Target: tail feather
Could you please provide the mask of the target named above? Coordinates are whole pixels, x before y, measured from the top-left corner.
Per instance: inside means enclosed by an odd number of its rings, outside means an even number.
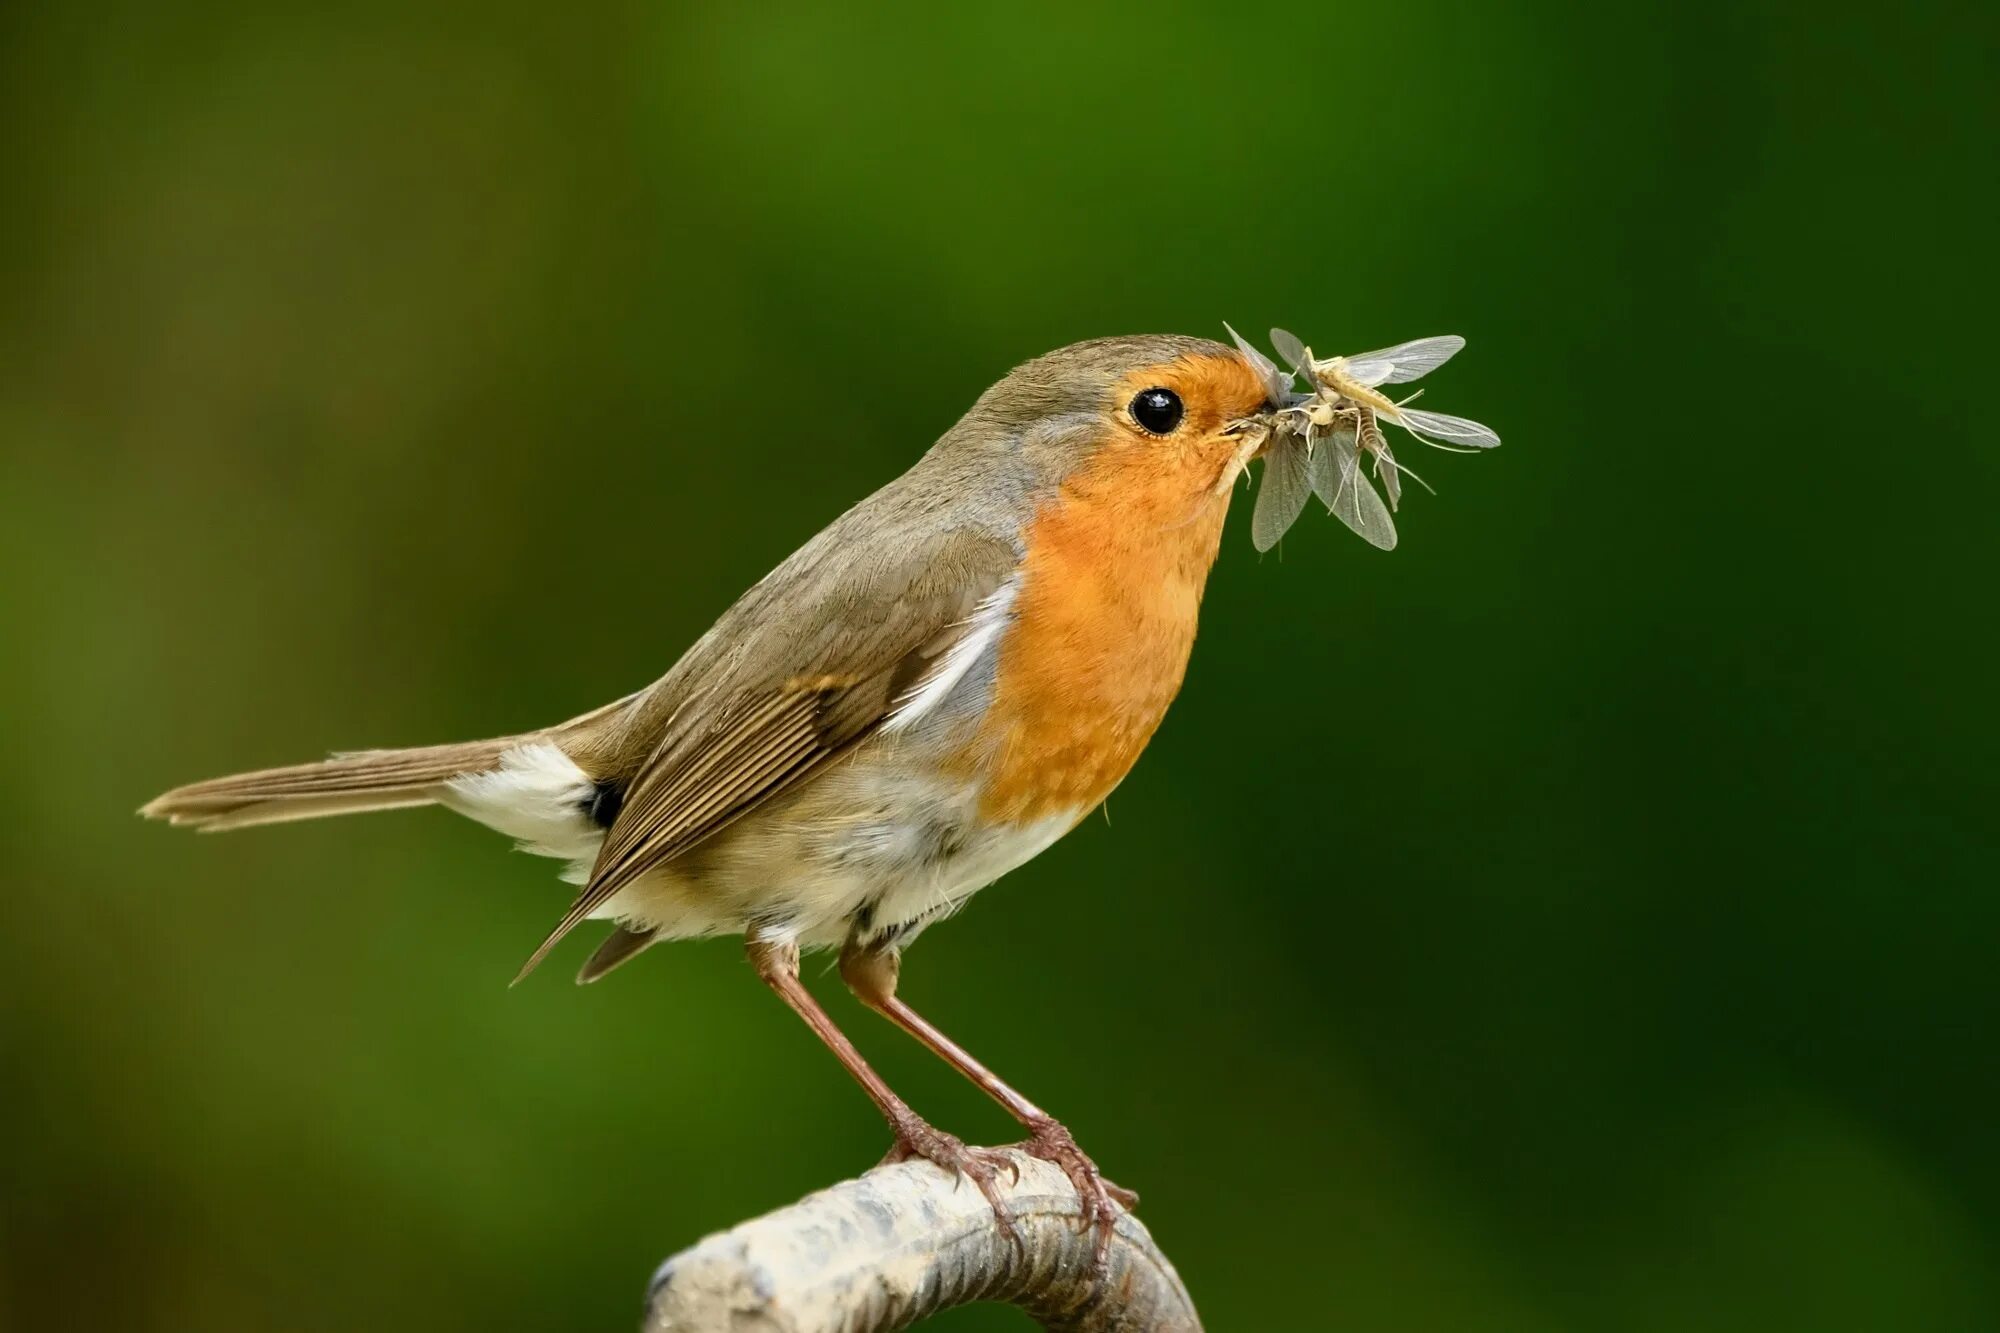
[[[592,983],[645,950],[658,940],[658,933],[649,929],[635,929],[621,925],[606,936],[582,967],[576,979],[579,985]]]
[[[504,753],[528,738],[510,738],[399,750],[372,751],[338,756],[321,762],[222,777],[171,790],[141,808],[140,814],[208,832],[341,814],[423,805],[438,801],[451,780],[495,769]]]

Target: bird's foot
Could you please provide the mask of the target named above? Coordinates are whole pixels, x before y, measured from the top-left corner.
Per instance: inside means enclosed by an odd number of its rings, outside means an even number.
[[[1017,1248],[1024,1246],[1010,1210],[999,1193],[999,1174],[1004,1170],[1018,1181],[1020,1171],[1016,1161],[999,1150],[969,1146],[911,1113],[905,1117],[891,1118],[895,1141],[883,1160],[884,1165],[921,1158],[962,1179],[968,1179],[978,1188],[992,1209],[998,1230]]]
[[[1086,1230],[1095,1230],[1093,1264],[1100,1271],[1104,1268],[1118,1214],[1137,1207],[1139,1195],[1105,1179],[1093,1161],[1081,1150],[1066,1127],[1051,1118],[1030,1124],[1031,1138],[1019,1147],[1030,1155],[1046,1160],[1059,1167],[1071,1181],[1079,1197],[1080,1220]]]

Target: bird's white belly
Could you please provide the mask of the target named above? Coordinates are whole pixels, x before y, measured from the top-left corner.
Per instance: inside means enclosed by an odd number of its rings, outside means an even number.
[[[872,892],[860,884],[859,902],[867,911],[836,914],[808,944],[832,944],[842,941],[853,930],[865,938],[890,938],[905,943],[931,922],[955,911],[974,893],[1039,854],[1078,823],[1078,816],[1067,815],[1024,824],[987,826],[968,836],[951,855],[931,858],[907,857],[879,867]]]
[[[676,900],[700,902],[698,932],[752,930],[812,947],[839,945],[851,936],[907,941],[925,926],[957,909],[971,894],[1035,856],[1075,825],[1081,812],[1019,824],[991,824],[979,816],[977,788],[958,779],[862,761],[827,774],[793,798],[731,830],[683,869]],[[681,934],[686,926],[654,920],[654,926]]]

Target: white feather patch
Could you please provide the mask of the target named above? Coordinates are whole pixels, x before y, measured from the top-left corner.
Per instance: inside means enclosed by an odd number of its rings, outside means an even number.
[[[895,733],[913,725],[939,705],[992,646],[1011,621],[1012,608],[1021,584],[1017,573],[979,602],[965,622],[967,632],[947,651],[937,668],[899,701],[881,728],[885,733]]]
[[[573,879],[579,866],[586,876],[603,838],[603,831],[585,813],[596,791],[594,782],[557,746],[548,742],[536,742],[511,748],[501,756],[497,769],[463,776],[446,783],[444,805],[515,839],[523,851],[572,861],[571,873],[564,876]]]

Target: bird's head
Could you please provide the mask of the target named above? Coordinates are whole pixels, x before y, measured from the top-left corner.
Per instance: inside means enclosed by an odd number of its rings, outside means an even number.
[[[1214,341],[1175,334],[1097,339],[1064,347],[1018,366],[986,392],[940,443],[939,450],[996,461],[1003,456],[1027,472],[1030,485],[1101,485],[1144,489],[1166,505],[1226,499],[1229,487],[1263,442],[1265,432],[1258,420],[1282,405],[1283,389],[1268,362],[1258,365],[1246,353]]]

